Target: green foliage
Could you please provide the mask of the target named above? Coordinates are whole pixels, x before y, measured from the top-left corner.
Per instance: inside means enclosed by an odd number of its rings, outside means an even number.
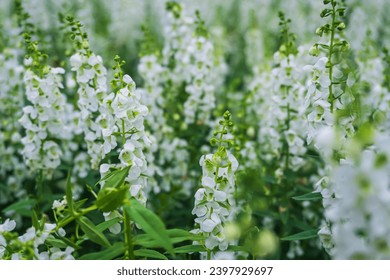
[[[282,241],[288,241],[303,240],[315,238],[319,237],[318,236],[318,230],[316,229],[311,229],[313,230],[309,230],[301,232],[281,238]]]
[[[127,177],[129,170],[131,166],[127,166],[127,167],[113,171],[99,181],[100,182],[104,182],[104,186],[100,190],[97,197],[96,202],[97,208],[104,212],[112,211],[120,207],[123,203],[127,195],[128,191],[128,186],[123,185],[126,177]]]
[[[109,247],[111,246],[109,242],[102,232],[97,229],[93,222],[86,217],[84,215],[76,219],[77,222],[80,226],[82,230],[87,236],[90,240],[100,245],[105,247]]]
[[[120,256],[124,254],[124,245],[122,242],[118,242],[116,243],[115,243],[110,247],[104,250],[97,252],[89,253],[84,255],[79,258],[79,260],[110,260],[115,259]]]
[[[145,233],[149,234],[153,239],[153,240],[158,242],[159,246],[166,249],[169,253],[173,253],[173,248],[172,243],[166,231],[164,223],[160,219],[160,218],[151,211],[145,207],[140,204],[136,199],[132,199],[129,205],[124,205],[124,211],[126,211],[132,220],[142,228]]]
[[[309,201],[318,200],[322,200],[322,195],[320,193],[316,192],[312,192],[303,195],[297,196],[292,197],[292,199],[299,201]]]
[[[227,248],[235,257],[245,259],[286,259],[297,245],[304,253],[291,257],[297,259],[326,259],[330,256],[318,246],[318,229],[324,218],[321,190],[327,187],[325,182],[318,183],[327,159],[315,146],[306,141],[306,128],[294,127],[293,121],[301,115],[307,116],[308,100],[299,100],[303,107],[295,108],[290,101],[296,90],[308,93],[307,82],[317,82],[314,91],[327,97],[335,121],[336,134],[348,129],[348,147],[333,150],[330,158],[337,163],[347,156],[357,162],[362,161],[361,152],[374,144],[380,130],[386,130],[388,94],[390,87],[390,57],[388,49],[384,47],[388,41],[386,10],[381,14],[370,14],[368,1],[353,3],[347,8],[344,1],[324,0],[324,9],[316,11],[317,5],[309,1],[298,1],[294,9],[283,11],[288,5],[281,1],[267,1],[260,8],[249,1],[245,7],[237,0],[208,3],[214,7],[203,14],[202,5],[187,3],[196,13],[188,16],[185,5],[174,1],[166,2],[165,7],[173,18],[170,33],[178,32],[169,54],[165,53],[169,44],[165,35],[166,15],[157,10],[152,1],[131,1],[131,9],[111,12],[106,1],[62,1],[58,6],[47,0],[40,10],[54,13],[37,18],[33,11],[24,10],[25,2],[18,0],[0,6],[0,201],[1,223],[8,218],[17,220],[17,226],[12,232],[0,232],[7,244],[3,258],[10,259],[15,252],[28,259],[36,258],[32,241],[22,244],[18,238],[27,230],[48,236],[38,250],[73,249],[72,256],[78,259],[193,259],[217,253],[218,249],[207,252],[204,237],[190,233],[194,226],[193,201],[201,175],[199,158],[215,149],[214,158],[205,160],[206,167],[229,167],[228,150],[233,148],[239,165],[235,180],[234,199],[239,209],[234,224],[236,245]],[[87,151],[82,128],[84,117],[70,112],[78,112],[81,106],[99,106],[79,103],[77,75],[89,77],[98,68],[83,61],[69,61],[70,54],[83,54],[87,60],[92,53],[99,54],[108,65],[111,89],[102,90],[99,99],[115,97],[124,84],[124,73],[130,73],[141,89],[136,95],[150,110],[144,129],[152,144],[142,149],[151,168],[141,174],[138,182],[129,179],[133,163],[126,167],[114,167],[101,179],[98,170],[91,170],[88,159],[76,166],[76,155]],[[26,134],[20,123],[23,112],[31,103],[25,95],[24,75],[28,69],[36,73],[35,88],[51,69],[60,66],[66,71],[57,82],[70,110],[62,130],[75,121],[75,135],[61,142],[53,136]],[[201,63],[195,66],[193,54],[196,50],[186,38],[205,37],[214,49],[212,57],[205,55],[200,59],[213,60],[205,73],[218,81],[207,89],[214,93],[215,108],[210,105],[210,118],[205,121],[196,112],[194,124],[185,123],[188,87],[199,85],[191,82],[189,74],[206,80]],[[23,162],[24,138],[38,137],[42,142],[52,141],[61,146],[63,163],[49,177],[41,170],[32,174]],[[145,124],[136,123],[128,132],[123,127],[111,133],[118,142],[98,144],[114,146],[102,163],[118,164],[118,156],[127,136],[138,142],[138,127]],[[309,76],[300,63],[312,64],[305,47],[317,35],[318,40],[310,50],[310,54],[327,60],[324,71],[328,77],[320,77],[319,73]],[[288,132],[295,129],[302,131],[300,148],[308,149],[300,158],[305,163],[296,170],[289,161],[293,155]],[[162,68],[160,74],[138,78],[139,60],[146,56],[156,56],[156,65]],[[257,114],[267,102],[273,105],[264,109],[284,117],[273,131],[261,132],[261,127],[269,125]],[[359,9],[381,25],[377,26],[370,21],[361,26],[364,44],[359,46],[354,35],[358,30],[354,17]],[[261,145],[261,139],[273,133],[278,134],[276,151],[271,151]],[[138,183],[148,191],[146,205],[131,196]],[[377,152],[372,163],[377,169],[385,166],[389,159],[385,153]],[[99,80],[87,80],[85,95],[92,98]],[[28,117],[33,122],[39,120],[43,128],[47,127],[46,116],[34,111]],[[361,175],[356,182],[368,194],[373,186]],[[259,42],[258,58],[246,52],[252,48],[249,38],[256,35],[252,42]],[[158,97],[151,97],[146,89],[152,84],[157,86]],[[78,74],[68,71],[80,62],[86,68]],[[92,138],[103,133],[88,122]],[[188,37],[181,33],[184,28],[176,22],[188,23]],[[214,121],[223,114],[219,129],[213,131]],[[345,126],[344,120],[354,117],[352,126]],[[364,69],[370,60],[375,61],[373,69]],[[316,29],[313,24],[317,19],[324,22]],[[85,10],[92,16],[78,19]],[[155,121],[164,123],[154,131]],[[45,92],[40,88],[37,94],[41,99]],[[61,22],[53,21],[58,11]],[[93,118],[103,114],[92,110]],[[329,86],[323,87],[324,80],[330,80]],[[286,73],[279,72],[284,66],[287,62]],[[221,183],[223,177],[216,176],[216,182]],[[159,115],[149,114],[157,108]],[[214,102],[211,97],[203,106]],[[123,0],[123,5],[128,8],[130,4]],[[293,80],[298,72],[300,81]],[[277,106],[284,95],[283,105]]]

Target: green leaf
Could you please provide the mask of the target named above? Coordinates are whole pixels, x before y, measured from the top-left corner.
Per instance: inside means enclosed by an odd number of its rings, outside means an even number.
[[[188,241],[199,241],[204,240],[204,237],[193,234],[190,233],[184,230],[178,229],[169,229],[171,230],[166,230],[172,244],[181,243],[179,242]],[[149,234],[137,234],[134,238],[134,244],[137,245],[148,248],[157,248],[162,247],[159,241],[157,241]]]
[[[107,229],[111,227],[113,225],[121,221],[121,219],[120,217],[116,217],[114,218],[101,223],[100,224],[96,226],[96,229],[101,232],[102,232]]]
[[[171,237],[183,237],[187,236],[192,235],[192,234],[185,230],[181,229],[168,229],[167,232],[170,238]]]
[[[69,239],[65,237],[61,236],[58,233],[58,238],[64,242],[66,244],[71,247],[72,247],[77,250],[80,249],[81,249],[81,247],[75,243],[73,242]]]
[[[119,256],[124,254],[124,247],[125,249],[123,242],[117,242],[119,243],[114,243],[111,247],[105,250],[97,252],[89,253],[84,255],[79,258],[81,260],[111,260],[116,258]]]
[[[87,197],[86,199],[84,199],[77,201],[74,202],[74,208],[77,210],[81,208],[81,205],[82,207],[85,203],[86,201],[87,203],[88,199]]]
[[[105,181],[104,187],[103,188],[107,186],[110,187],[115,188],[119,188],[123,183],[128,174],[129,170],[131,166],[128,166],[122,169],[119,169],[109,173],[101,179],[95,184],[95,186],[99,184],[101,182]]]
[[[130,205],[125,205],[124,208],[126,212],[134,222],[138,224],[142,228],[144,232],[150,235],[161,247],[165,248],[168,252],[173,253],[173,246],[171,241],[169,237],[164,224],[160,218],[150,210],[145,207],[139,203],[136,199],[131,199]]]
[[[128,167],[111,172],[98,182],[105,181],[104,185],[99,192],[97,197],[96,204],[99,209],[104,212],[109,212],[114,210],[118,208],[123,205],[123,202],[126,196],[129,191],[128,187],[123,185],[126,177],[127,177],[130,167],[131,166],[126,166]]]
[[[139,249],[134,251],[134,255],[140,257],[145,257],[149,258],[156,259],[168,260],[168,258],[159,252],[154,250],[146,249]]]
[[[286,241],[302,240],[315,238],[318,237],[318,229],[314,229],[305,231],[295,234],[291,235],[281,238],[281,240]]]
[[[18,201],[10,205],[2,210],[3,213],[10,212],[8,211],[13,211],[20,214],[24,214],[27,212],[25,211],[30,212],[29,215],[31,215],[31,210],[37,203],[38,202],[34,199],[27,199],[19,201]]]
[[[204,247],[200,245],[186,245],[184,246],[178,247],[174,249],[174,252],[179,254],[182,253],[202,252],[204,252],[208,250]]]
[[[167,232],[173,244],[185,241],[198,241],[203,240],[206,238],[198,235],[194,234],[193,234],[185,230],[181,229],[168,229]]]
[[[298,229],[304,231],[312,229],[312,226],[308,224],[304,221],[300,219],[292,218],[291,220],[291,224]]]
[[[155,240],[155,238],[149,234],[137,234],[134,238],[134,244],[137,245],[147,248],[159,248],[164,247],[160,244],[162,243],[158,240]]]
[[[37,230],[39,229],[39,220],[38,215],[36,209],[33,209],[32,212],[32,223],[33,227]]]
[[[121,218],[119,217],[115,217],[114,219],[108,220],[99,224],[100,225],[96,225],[96,229],[100,232],[102,232],[120,221],[121,221]],[[84,235],[80,237],[80,240],[88,239],[89,238]]]
[[[123,186],[120,188],[116,188],[106,187],[104,186],[99,192],[96,201],[96,205],[101,211],[106,212],[114,211],[124,204],[123,203],[123,202],[126,197],[127,193],[129,192],[129,188],[127,186]]]
[[[67,247],[68,245],[62,240],[52,237],[48,237],[45,242],[54,247],[63,249]]]
[[[109,242],[103,233],[98,230],[91,220],[84,216],[82,216],[77,219],[77,222],[80,226],[82,230],[87,236],[90,240],[100,245],[107,247],[111,246]]]
[[[321,200],[322,198],[322,196],[320,192],[311,192],[303,195],[297,196],[292,197],[292,199],[299,201],[310,201]]]

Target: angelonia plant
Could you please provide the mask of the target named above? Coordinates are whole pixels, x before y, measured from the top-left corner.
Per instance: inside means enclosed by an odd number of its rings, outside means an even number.
[[[348,140],[348,157],[339,164],[333,164],[330,174],[330,184],[334,193],[335,198],[330,207],[325,208],[325,215],[330,225],[331,241],[333,245],[329,250],[334,259],[389,259],[389,253],[388,224],[382,222],[387,219],[389,194],[388,183],[388,165],[389,151],[386,145],[389,135],[379,132],[371,124],[364,124],[354,137]]]
[[[318,58],[314,65],[308,67],[311,71],[312,77],[308,84],[308,90],[306,96],[306,105],[308,112],[307,118],[309,127],[307,138],[309,145],[314,140],[314,145],[320,152],[325,160],[338,162],[345,159],[343,142],[353,135],[358,124],[359,112],[359,98],[356,98],[352,89],[354,81],[350,79],[348,62],[346,58],[349,50],[349,43],[344,37],[344,30],[346,26],[343,20],[345,13],[344,1],[324,1],[325,9],[323,9],[320,15],[323,18],[329,18],[329,22],[316,29],[316,34],[325,40],[315,44],[310,50],[310,54]],[[320,192],[323,198],[323,204],[325,209],[332,206],[335,201],[335,194],[329,181],[328,173],[330,166],[327,164],[319,169],[320,178],[315,185],[316,191]],[[329,228],[329,222],[325,220],[322,227],[319,232],[324,248],[330,250],[333,246],[331,239],[331,232]],[[333,130],[338,130],[333,136],[339,138],[337,141],[333,141],[330,136]],[[334,147],[328,143],[337,143],[337,151],[334,153]]]
[[[234,195],[236,186],[235,183],[235,173],[238,167],[238,161],[230,151],[234,141],[231,131],[233,126],[231,118],[230,112],[226,111],[223,116],[224,119],[219,121],[219,126],[214,132],[214,136],[210,141],[211,145],[216,147],[215,153],[211,154],[203,155],[200,159],[199,163],[202,168],[201,188],[198,189],[195,194],[195,204],[192,213],[196,216],[195,220],[196,228],[191,232],[200,235],[205,238],[204,242],[195,242],[202,244],[207,250],[207,258],[209,259],[214,248],[220,251],[225,251],[229,245],[233,245],[236,240],[230,240],[225,231],[226,225],[233,221],[238,211]]]
[[[390,81],[390,62],[389,1],[326,0],[267,1],[207,0],[191,1],[131,0],[110,2],[101,0],[2,0],[0,4],[0,260],[119,260],[304,259],[390,259],[389,189]]]
[[[316,29],[316,34],[325,40],[319,43],[315,43],[309,52],[318,59],[311,68],[312,78],[309,82],[306,98],[306,104],[309,114],[308,113],[309,132],[307,138],[309,144],[318,134],[322,127],[332,127],[338,122],[343,129],[343,133],[340,137],[345,139],[354,132],[353,122],[355,117],[352,111],[352,104],[355,100],[353,93],[347,90],[347,87],[351,87],[352,80],[347,85],[348,69],[346,62],[346,56],[348,55],[349,43],[344,37],[343,31],[346,27],[342,17],[345,15],[345,8],[342,1],[323,1],[327,7],[321,12],[320,17],[329,19],[328,23]]]

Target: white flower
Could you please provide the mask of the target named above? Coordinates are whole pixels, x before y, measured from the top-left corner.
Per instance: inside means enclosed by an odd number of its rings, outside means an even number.
[[[127,74],[126,73],[123,77],[123,81],[127,84],[134,84],[134,82],[132,78]]]
[[[209,154],[201,156],[199,163],[202,167],[202,187],[198,189],[194,196],[195,198],[195,204],[191,214],[196,215],[195,222],[199,228],[192,232],[203,235],[206,239],[204,244],[208,249],[212,249],[217,246],[222,250],[226,250],[229,244],[234,243],[234,240],[227,241],[223,233],[224,224],[232,219],[235,214],[235,201],[233,197],[235,182],[234,172],[238,169],[238,163],[235,157],[223,146],[218,146],[219,148],[215,154]],[[222,137],[225,141],[233,136],[225,133]]]
[[[16,222],[13,220],[7,219],[1,224],[0,225],[0,233],[5,232],[9,232],[15,229],[16,225]]]
[[[30,106],[26,106],[23,110],[24,115],[20,118],[20,122],[26,130],[26,135],[22,140],[24,147],[22,153],[24,157],[26,164],[34,171],[41,169],[46,171],[49,177],[54,169],[60,164],[62,153],[61,148],[55,141],[44,141],[48,137],[55,139],[64,144],[72,138],[72,130],[64,130],[68,122],[66,111],[67,107],[65,98],[59,90],[63,87],[60,74],[64,74],[64,69],[60,68],[49,68],[49,72],[44,77],[40,78],[36,75],[30,69],[26,69],[24,78],[27,98],[33,104]]]
[[[212,231],[215,227],[217,224],[216,222],[211,219],[207,219],[203,221],[200,224],[200,229],[204,232],[208,233],[212,232]]]

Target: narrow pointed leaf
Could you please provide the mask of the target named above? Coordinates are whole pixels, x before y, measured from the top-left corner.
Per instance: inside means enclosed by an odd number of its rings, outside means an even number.
[[[182,253],[202,252],[208,251],[202,246],[200,245],[186,245],[184,246],[178,247],[174,249],[174,252],[179,254]]]
[[[93,223],[93,222],[88,219],[87,217],[83,216],[79,218],[78,217],[77,221],[80,226],[82,230],[87,236],[90,240],[98,244],[103,246],[108,247],[111,245],[103,233],[99,231]]]
[[[139,225],[145,233],[149,234],[161,247],[165,248],[168,252],[173,253],[173,246],[171,241],[169,237],[164,224],[160,218],[153,212],[142,205],[136,200],[132,198],[130,205],[123,206],[126,212],[127,212],[131,219]]]
[[[58,235],[58,238],[62,241],[69,246],[74,248],[76,250],[81,249],[81,247],[69,239],[65,237]]]
[[[95,185],[95,186],[104,181],[105,182],[104,187],[106,186],[114,188],[119,188],[123,183],[128,174],[129,170],[131,166],[128,166],[122,169],[119,169],[109,173],[104,177],[98,181]]]
[[[67,247],[68,246],[63,240],[52,237],[48,237],[50,238],[47,238],[45,242],[54,247],[63,249]]]
[[[127,193],[129,192],[129,188],[124,186],[120,188],[116,188],[106,187],[104,186],[99,192],[96,201],[96,205],[101,211],[106,212],[114,211],[123,205],[123,202],[126,197]]]
[[[204,240],[205,238],[201,236],[194,234],[182,229],[168,229],[167,232],[173,244],[188,240],[193,241],[197,241]]]
[[[39,229],[39,220],[37,212],[34,208],[32,211],[32,223],[33,227],[37,230]]]
[[[318,231],[317,229],[314,229],[305,231],[295,234],[291,235],[281,238],[281,240],[285,241],[289,241],[302,240],[314,238],[318,237]]]
[[[168,258],[164,255],[157,251],[148,249],[139,249],[134,251],[134,255],[138,257],[144,257],[148,258],[157,259],[167,260]]]
[[[97,225],[96,228],[98,231],[102,232],[110,227],[115,224],[121,221],[121,218],[119,217],[115,217],[115,218],[108,220]]]
[[[99,209],[104,212],[109,212],[115,210],[121,206],[122,206],[124,200],[126,196],[129,191],[129,189],[123,185],[126,177],[127,177],[130,167],[131,166],[126,167],[112,172],[98,182],[105,181],[104,185],[99,192],[97,197],[96,204]]]
[[[124,247],[125,249],[123,242],[119,242],[114,244],[109,248],[105,250],[98,252],[89,253],[84,255],[79,258],[81,260],[112,260],[124,254]]]
[[[308,201],[321,200],[322,198],[322,197],[321,193],[317,192],[312,192],[303,195],[297,196],[292,197],[292,199],[299,201]]]
[[[27,211],[31,211],[32,208],[36,205],[37,201],[34,199],[24,199],[26,200],[21,200],[14,203],[3,209],[2,212],[5,213],[11,211],[13,211],[20,214],[24,213]],[[30,214],[31,216],[31,213]]]

